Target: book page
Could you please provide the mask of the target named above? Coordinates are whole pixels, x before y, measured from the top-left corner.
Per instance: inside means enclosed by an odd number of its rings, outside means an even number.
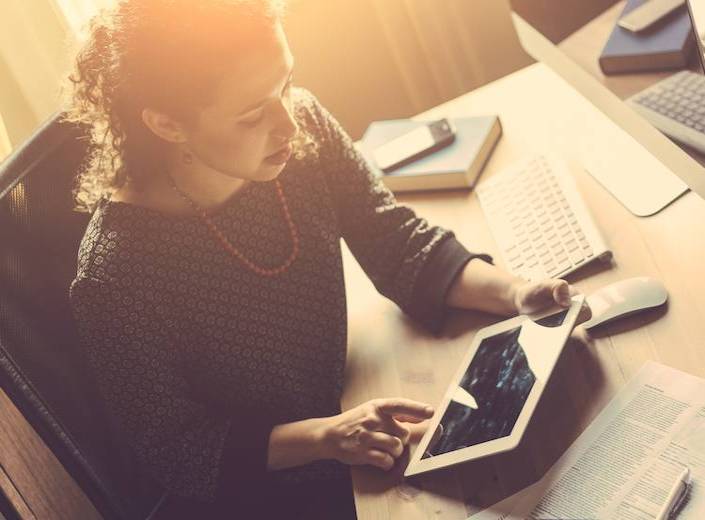
[[[705,479],[705,380],[650,361],[639,372],[617,395],[539,482],[474,516],[472,520],[519,519],[541,520],[565,518],[615,518],[629,520],[653,519],[664,503],[668,494],[684,465],[690,468],[693,481],[692,489],[679,514],[679,520],[694,520],[705,516],[705,496],[700,489]]]

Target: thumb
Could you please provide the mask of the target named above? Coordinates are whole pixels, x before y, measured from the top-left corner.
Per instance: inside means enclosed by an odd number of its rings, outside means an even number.
[[[410,433],[409,442],[413,444],[417,444],[421,439],[426,432],[430,424],[430,420],[425,420],[413,425],[409,427]]]
[[[570,289],[570,285],[564,280],[556,280],[552,285],[552,293],[554,301],[560,305],[566,307],[570,306],[571,302]]]

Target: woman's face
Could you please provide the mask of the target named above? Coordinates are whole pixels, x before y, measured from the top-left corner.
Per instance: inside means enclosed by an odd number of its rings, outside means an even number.
[[[231,177],[257,181],[271,180],[279,174],[291,154],[291,141],[297,131],[297,126],[293,117],[290,92],[293,64],[293,59],[281,26],[277,23],[270,38],[263,38],[263,43],[235,60],[231,71],[217,85],[212,103],[200,111],[195,127],[185,129],[188,149],[204,165]]]

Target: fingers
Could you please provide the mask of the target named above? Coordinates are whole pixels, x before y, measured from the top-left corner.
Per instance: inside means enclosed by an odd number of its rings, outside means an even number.
[[[388,472],[394,466],[395,460],[392,456],[385,452],[375,449],[371,449],[367,451],[364,463],[372,465],[380,468]]]
[[[424,403],[402,398],[389,398],[370,401],[340,416],[346,418],[329,430],[332,439],[334,458],[349,464],[370,464],[385,470],[391,469],[395,465],[395,460],[403,455],[411,434],[409,428],[400,423],[397,417],[416,424],[433,416],[433,408]]]
[[[429,405],[408,399],[400,398],[392,398],[388,399],[380,399],[375,401],[375,405],[380,413],[393,417],[415,418],[421,420],[427,419],[433,416],[433,408]]]
[[[403,444],[407,444],[410,433],[409,429],[401,424],[394,418],[386,416],[382,416],[382,419],[376,430],[390,435],[400,439]]]
[[[365,431],[360,434],[360,443],[366,446],[387,453],[395,459],[403,453],[404,448],[404,444],[401,439],[383,432],[376,431],[376,432]]]
[[[363,424],[365,428],[371,431],[379,431],[391,435],[400,439],[405,444],[407,443],[410,433],[408,428],[400,423],[396,418],[378,412],[376,416],[368,418]]]
[[[358,463],[369,464],[380,468],[386,471],[391,469],[395,465],[395,460],[403,454],[405,443],[399,438],[383,432],[375,431],[362,431],[358,437],[363,453]]]
[[[394,418],[395,419],[400,422],[405,423],[419,423],[424,421],[428,419],[423,419],[416,417],[400,415],[395,415]]]
[[[409,429],[410,434],[408,442],[415,444],[419,442],[425,433],[429,426],[430,422],[428,419],[419,423],[411,425]]]
[[[517,310],[522,314],[528,314],[543,310],[557,304],[563,307],[568,307],[571,303],[571,287],[565,280],[559,279],[544,279],[539,281],[529,282],[522,289],[517,301]]]
[[[564,280],[559,279],[554,281],[551,286],[551,290],[554,301],[560,305],[564,307],[569,307],[571,303],[571,289],[569,284]]]

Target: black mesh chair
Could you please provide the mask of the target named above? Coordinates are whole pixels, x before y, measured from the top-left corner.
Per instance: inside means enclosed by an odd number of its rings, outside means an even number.
[[[68,299],[68,289],[76,271],[77,252],[89,215],[73,211],[72,190],[75,175],[86,156],[87,129],[61,121],[61,114],[55,114],[27,142],[0,165],[0,385],[100,512],[107,519],[135,519],[156,518],[155,512],[164,501],[164,492],[137,474],[132,454],[111,424],[101,405],[96,389],[82,358]]]

